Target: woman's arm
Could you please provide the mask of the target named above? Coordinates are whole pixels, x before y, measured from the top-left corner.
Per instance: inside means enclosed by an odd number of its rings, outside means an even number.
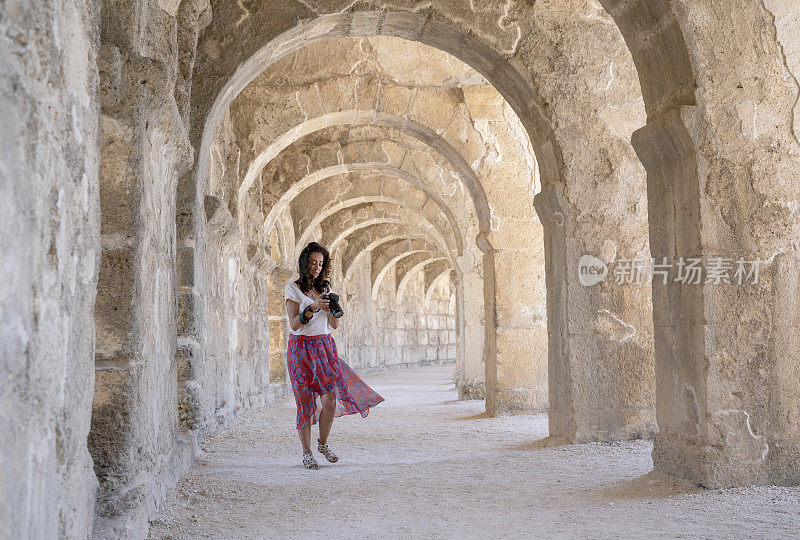
[[[337,329],[339,324],[339,319],[331,315],[330,311],[328,311],[327,317],[327,321],[330,328],[335,329]]]
[[[290,327],[293,331],[297,331],[302,325],[300,321],[299,307],[299,303],[293,300],[286,300],[286,312],[289,319],[289,323]]]
[[[290,328],[295,331],[299,330],[303,325],[301,321],[300,307],[299,303],[293,300],[287,299],[286,302],[286,312],[289,319]],[[329,302],[328,300],[319,298],[313,303],[306,307],[307,312],[306,314],[309,318],[312,314],[311,310],[322,309],[327,311]]]

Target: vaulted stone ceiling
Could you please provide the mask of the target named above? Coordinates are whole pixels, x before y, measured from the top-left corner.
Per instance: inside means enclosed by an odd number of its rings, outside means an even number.
[[[544,257],[541,228],[532,202],[539,188],[538,169],[531,143],[519,119],[497,90],[482,76],[452,55],[422,44],[388,36],[337,39],[304,47],[272,64],[237,95],[212,147],[210,167],[220,169],[223,162],[238,170],[215,188],[221,194],[238,192],[238,209],[232,212],[246,225],[252,245],[268,244],[269,255],[290,274],[300,250],[310,239],[332,248],[337,275],[344,279],[343,288],[351,299],[359,287],[351,278],[358,264],[370,264],[367,296],[377,302],[381,287],[389,287],[396,303],[409,302],[408,283],[421,279],[419,303],[429,303],[433,289],[448,280],[465,326],[481,327],[484,281],[489,278],[484,268],[479,236],[514,228],[515,236],[499,236],[493,247],[514,263],[500,266],[500,277],[521,281],[530,293],[512,309],[539,314],[537,350],[544,354]],[[508,381],[508,386],[541,387],[547,384],[541,367]],[[518,391],[503,407],[520,406]],[[482,349],[482,339],[462,347]],[[544,356],[533,365],[544,366]],[[483,372],[480,363],[471,371]]]
[[[378,36],[365,38],[347,38],[305,47],[272,65],[245,88],[231,106],[230,120],[246,174],[243,190],[255,189],[256,176],[267,227],[274,225],[278,212],[289,211],[299,239],[294,254],[311,235],[306,221],[318,226],[322,219],[306,217],[319,209],[332,221],[343,211],[351,222],[356,202],[362,199],[360,219],[375,219],[365,207],[400,200],[425,216],[416,225],[428,223],[451,237],[458,228],[473,239],[477,233],[475,211],[470,209],[458,166],[468,162],[471,169],[481,170],[487,184],[503,176],[522,177],[527,183],[530,210],[536,185],[536,160],[518,119],[493,87],[469,66],[447,54],[422,44]],[[440,255],[450,258],[464,254],[464,234],[458,235]],[[457,160],[448,160],[431,143],[442,138],[453,145]],[[410,124],[418,125],[429,139],[406,133]]]

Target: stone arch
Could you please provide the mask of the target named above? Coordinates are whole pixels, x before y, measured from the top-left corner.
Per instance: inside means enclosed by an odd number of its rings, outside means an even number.
[[[439,248],[430,245],[430,238],[416,222],[402,222],[398,223],[378,222],[351,231],[344,241],[348,246],[343,250],[338,250],[338,261],[342,266],[342,283],[345,287],[344,291],[350,303],[351,285],[359,289],[358,281],[354,281],[356,276],[366,268],[365,283],[362,293],[370,297],[373,307],[376,303],[369,291],[372,281],[372,251],[380,252],[384,247],[397,243],[406,242],[411,239],[447,256],[446,252],[442,252]],[[450,306],[448,317],[453,318],[448,324],[448,329],[452,330],[454,335],[447,345],[447,354],[461,366],[465,364],[463,344],[459,345],[458,340],[463,338],[464,329],[463,318],[459,319],[457,308]],[[412,361],[429,359],[430,351],[419,350],[416,343],[411,349],[399,351],[405,362],[408,355],[417,359]],[[390,305],[395,306],[396,285],[392,278],[392,286],[383,288],[384,297],[376,304],[381,306],[387,293],[392,300]],[[456,293],[461,295],[464,288],[456,271],[455,284]],[[375,354],[375,351],[345,349],[345,354],[368,353]],[[423,327],[417,331],[429,332]],[[363,261],[363,257],[368,257],[368,261]],[[452,267],[452,262],[448,261],[448,266]],[[386,311],[399,311],[395,308]],[[408,311],[407,307],[399,312]],[[344,339],[347,344],[351,339]],[[419,324],[418,320],[411,324]],[[419,353],[423,356],[413,356]],[[380,347],[377,354],[381,354]]]
[[[494,249],[488,237],[492,229],[491,212],[482,186],[475,173],[459,152],[433,130],[408,119],[371,111],[345,111],[313,119],[293,128],[276,139],[256,157],[248,168],[248,172],[240,188],[239,197],[240,204],[245,200],[248,189],[253,183],[261,167],[299,138],[332,125],[348,125],[371,124],[395,128],[429,145],[447,160],[459,176],[471,195],[478,221],[479,232],[474,244],[482,253],[480,264],[482,273],[484,321],[496,321],[495,294]],[[484,337],[480,340],[473,338],[470,343],[480,343],[484,354],[469,356],[473,360],[482,359],[483,367],[474,367],[463,371],[471,377],[482,378],[492,382],[487,387],[489,391],[488,408],[494,412],[496,405],[493,392],[495,388],[496,354],[495,342],[496,328],[494,324],[482,324]],[[458,293],[457,299],[475,301],[476,295]],[[324,241],[329,248],[333,250],[340,240]],[[459,280],[459,287],[464,287],[464,280]]]
[[[518,56],[507,62],[497,55],[494,48],[469,35],[463,28],[469,21],[446,23],[437,21],[436,17],[421,17],[417,14],[397,12],[377,14],[357,11],[352,13],[324,15],[284,36],[287,40],[281,46],[277,41],[264,45],[268,38],[258,45],[248,44],[248,50],[240,58],[243,66],[238,75],[249,81],[258,74],[258,65],[263,66],[310,43],[324,40],[343,35],[392,35],[421,42],[449,52],[474,67],[494,85],[517,113],[531,140],[539,160],[543,185],[555,184],[562,179],[560,150],[532,84],[511,66],[524,65]],[[553,256],[547,259],[548,274],[557,282],[547,289],[557,298],[567,291],[567,262],[564,244],[548,241]],[[210,99],[219,97],[217,90],[227,83],[224,99],[232,99],[248,82],[237,88],[225,74],[210,84],[220,87],[206,93],[206,102],[201,108],[210,106]],[[564,436],[571,439],[618,438],[620,431],[599,432],[576,431],[566,422]],[[566,305],[553,298],[551,304],[559,326],[552,328],[551,335],[569,335],[567,317],[558,308]],[[496,296],[484,292],[485,320],[497,320]],[[562,200],[555,204],[540,204],[537,208],[552,210],[553,215],[564,216],[568,202]],[[549,348],[552,354],[572,354],[567,346],[553,347],[553,343],[565,345],[556,337]],[[487,260],[484,274],[495,280],[494,259],[484,255]],[[486,252],[492,250],[494,245],[488,237],[478,237],[478,245]],[[491,336],[487,335],[486,351],[495,350],[497,336],[494,328]],[[488,388],[496,388],[496,374],[487,374]],[[492,411],[496,410],[496,396],[488,396],[487,407]],[[561,411],[569,417],[572,409],[567,402]],[[546,215],[541,220],[549,224],[558,222]],[[266,11],[254,14],[253,21],[262,19]],[[555,359],[568,366],[570,361],[560,356]],[[557,236],[562,235],[564,231],[557,228],[552,233]],[[323,19],[328,26],[324,28],[316,25]],[[487,369],[493,369],[495,362],[487,362]],[[435,36],[428,35],[431,28],[436,28]],[[205,153],[201,145],[200,160],[204,159]],[[205,140],[205,136],[196,131],[196,137]],[[430,12],[436,11],[437,7],[431,5]],[[201,116],[204,121],[214,116]],[[212,109],[221,103],[215,100]],[[622,436],[628,436],[629,432],[624,430]],[[457,37],[458,47],[452,41]],[[343,26],[335,27],[341,21]]]
[[[671,110],[686,105],[695,105],[696,82],[682,30],[669,0],[598,0],[604,9],[609,13],[616,23],[631,53],[638,72],[649,121],[658,117]]]
[[[363,204],[371,204],[375,203],[390,204],[397,206],[405,206],[404,201],[387,196],[381,195],[368,195],[344,200],[318,213],[315,218],[311,222],[308,227],[304,229],[297,243],[297,249],[301,249],[305,244],[313,233],[314,228],[322,223],[323,220],[341,210]],[[461,235],[453,234],[454,238],[458,239]]]
[[[491,214],[483,187],[471,167],[457,150],[433,130],[423,125],[405,118],[376,111],[349,110],[327,114],[307,121],[294,127],[290,130],[277,138],[255,157],[249,166],[239,189],[239,200],[241,204],[264,165],[276,157],[292,143],[304,136],[334,125],[377,125],[396,129],[415,138],[431,147],[451,164],[470,193],[478,220],[480,231],[485,237],[491,229]]]
[[[199,184],[205,176],[205,163],[217,124],[232,101],[255,77],[274,62],[309,44],[347,36],[361,36],[384,35],[420,42],[451,54],[473,68],[487,79],[513,108],[528,132],[541,162],[543,178],[557,179],[558,149],[548,119],[533,87],[508,61],[491,47],[455,26],[421,14],[399,11],[364,11],[323,15],[303,25],[276,30],[273,36],[264,35],[261,42],[247,44],[247,50],[238,52],[242,54],[241,63],[235,73],[230,72],[228,66],[220,66],[225,74],[197,81],[199,100],[210,106],[208,113],[199,115],[194,124],[193,138],[199,141],[198,163],[196,180]],[[260,11],[246,23],[251,24],[262,17],[270,17],[265,11]],[[201,71],[217,71],[209,66],[200,66]],[[264,28],[274,29],[274,19],[271,24],[265,24]]]
[[[199,181],[204,177],[204,160],[206,156],[206,141],[213,137],[215,117],[228,106],[231,100],[267,65],[309,43],[346,35],[393,35],[422,42],[450,53],[472,66],[495,86],[519,116],[534,143],[539,159],[543,177],[555,177],[557,155],[555,142],[545,134],[551,134],[548,123],[531,87],[517,71],[491,48],[468,35],[436,20],[402,12],[391,13],[341,14],[323,17],[289,34],[271,43],[265,44],[259,51],[249,51],[246,60],[236,75],[225,81],[225,89],[219,88],[211,91],[216,97],[209,117],[203,117],[204,131],[201,138],[198,173]],[[484,253],[483,272],[487,285],[484,292],[485,321],[496,321],[493,248],[486,236],[491,229],[491,225],[481,228],[481,235],[477,238],[478,246]],[[489,371],[496,369],[494,356],[496,328],[490,323],[487,327],[483,353],[489,358],[485,363]],[[491,211],[483,205],[478,213],[485,213],[483,223],[489,224]],[[493,393],[496,379],[496,374],[487,373],[486,378]],[[486,406],[491,410],[495,409],[495,395],[490,395]],[[343,22],[344,26],[338,27],[337,22]]]
[[[379,289],[384,278],[390,267],[406,256],[417,253],[435,253],[446,259],[446,255],[441,253],[437,248],[424,241],[416,240],[402,240],[388,246],[373,259],[372,272],[372,294],[373,300],[377,299]]]
[[[363,234],[357,240],[359,241],[349,239],[347,248],[342,258],[343,262],[342,272],[347,280],[354,265],[360,257],[367,255],[374,249],[383,244],[394,241],[403,240],[417,240],[425,242],[429,241],[427,236],[419,232],[410,224],[398,224],[399,226],[384,224],[389,226],[389,228],[382,228],[380,224],[362,229],[359,232]]]
[[[265,218],[264,230],[271,230],[276,218],[299,193],[330,177],[358,171],[365,171],[385,174],[422,190],[432,199],[440,211],[445,215],[450,226],[454,233],[458,230],[455,217],[451,208],[436,195],[424,190],[424,183],[406,171],[378,163],[350,163],[322,168],[313,172],[294,184],[291,190],[281,195],[279,202],[272,207]],[[298,244],[304,244],[311,229],[334,211],[332,206],[320,215],[301,232],[298,240]],[[397,200],[384,195],[371,195],[367,201],[365,196],[363,202],[375,202]],[[452,234],[456,240],[456,253],[460,255],[463,251],[463,239],[460,234]],[[350,205],[354,205],[357,199],[350,199]],[[342,202],[337,206],[341,209]]]
[[[435,288],[442,280],[452,280],[452,268],[443,261],[439,261],[425,267],[425,304],[428,305]]]
[[[440,261],[447,260],[436,252],[423,251],[413,253],[398,261],[398,268],[397,277],[400,281],[397,285],[397,290],[396,303],[401,304],[406,288],[411,277],[416,273],[423,270],[428,265]]]
[[[426,216],[414,210],[403,206],[383,203],[379,204],[375,203],[349,209],[342,210],[330,216],[323,222],[321,242],[332,252],[354,231],[378,223],[397,223],[410,224],[414,223],[422,230],[427,231],[429,236],[443,253],[450,253],[454,241],[450,238],[444,236],[433,223],[428,220]]]

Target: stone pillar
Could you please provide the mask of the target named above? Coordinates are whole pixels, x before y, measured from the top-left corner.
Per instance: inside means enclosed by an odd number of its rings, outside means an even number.
[[[176,258],[176,191],[179,177],[191,167],[191,155],[186,128],[178,112],[170,82],[175,80],[175,17],[154,4],[109,2],[101,12],[102,43],[99,61],[102,96],[100,184],[102,251],[95,316],[96,342],[96,378],[89,446],[101,486],[100,497],[106,511],[98,526],[102,535],[127,534],[144,529],[157,502],[187,465],[191,449],[178,443],[178,372],[176,359],[178,328]],[[186,269],[186,256],[181,256],[181,266]],[[191,246],[181,245],[182,255]],[[128,21],[138,21],[135,29]]]
[[[276,268],[268,275],[268,301],[269,325],[269,382],[273,383],[286,382],[288,375],[286,361],[286,349],[288,337],[288,320],[286,316],[284,292],[285,285],[290,281],[294,272],[281,268]]]
[[[497,330],[496,335],[496,402],[497,412],[519,410],[534,412],[544,412],[548,405],[548,341],[546,321],[546,298],[543,231],[530,201],[532,197],[507,212],[510,217],[501,221],[490,235],[492,245],[501,246],[495,253]],[[506,200],[515,200],[512,194],[506,194]],[[492,205],[493,210],[501,205]]]
[[[796,15],[787,4],[773,1],[721,3],[705,0],[672,2],[695,80],[691,103],[650,113],[647,126],[634,133],[633,144],[647,171],[652,256],[676,265],[681,258],[701,258],[702,276],[695,285],[672,280],[653,288],[659,434],[654,443],[653,459],[656,470],[678,475],[710,488],[752,484],[795,484],[800,482],[800,348],[797,337],[798,247],[800,220],[796,207],[800,194],[800,145],[798,141],[798,75]],[[726,265],[722,280],[707,272],[715,260]],[[759,267],[758,281],[746,274]],[[744,273],[738,278],[739,259]]]
[[[563,183],[545,185],[533,201],[544,229],[545,268],[547,293],[549,417],[550,437],[574,442],[651,437],[655,430],[652,338],[649,330],[650,316],[649,288],[620,285],[608,279],[592,286],[583,286],[578,279],[578,262],[584,254],[600,254],[604,232],[591,222],[578,223],[574,204],[565,197]],[[613,253],[606,262],[613,262]],[[622,247],[629,249],[621,238]]]
[[[4,2],[0,10],[3,28],[0,49],[0,116],[4,125],[0,133],[0,364],[0,535],[4,538],[86,538],[91,536],[97,481],[86,445],[92,401],[94,332],[92,318],[100,251],[98,186],[99,144],[99,98],[96,61],[99,30],[96,18],[100,3],[94,0]]]
[[[656,470],[684,477],[710,488],[750,484],[795,484],[800,481],[800,343],[797,338],[800,315],[796,292],[800,289],[800,263],[794,234],[784,228],[772,227],[768,235],[758,222],[764,215],[745,218],[756,225],[749,231],[740,230],[738,242],[711,225],[720,219],[719,209],[729,208],[729,223],[742,227],[744,216],[737,214],[748,190],[724,177],[721,170],[713,180],[708,175],[708,169],[698,166],[698,156],[712,151],[698,135],[699,113],[697,107],[687,106],[671,111],[660,120],[654,121],[635,133],[634,144],[648,171],[652,256],[675,266],[680,258],[701,258],[706,266],[710,258],[721,257],[732,261],[745,260],[745,273],[755,269],[748,261],[760,260],[758,283],[747,277],[740,286],[736,277],[737,262],[730,270],[731,283],[705,283],[709,276],[705,272],[697,285],[671,280],[664,284],[657,280],[653,285],[658,424],[660,430],[654,444],[653,459]],[[729,171],[734,178],[742,171]]]
[[[487,345],[486,340],[487,334],[484,324],[486,317],[484,268],[469,263],[470,257],[462,257],[457,260],[460,267],[459,275],[461,279],[457,279],[456,291],[457,307],[456,312],[458,332],[458,359],[456,369],[456,386],[458,390],[459,399],[486,399],[487,393],[485,359]]]
[[[202,311],[201,307],[202,297],[196,289],[194,269],[195,261],[195,238],[192,227],[191,198],[185,196],[179,187],[177,210],[177,240],[178,244],[177,257],[177,350],[176,354],[177,364],[179,425],[182,432],[198,428],[201,419],[199,414],[200,404],[199,386],[196,380],[196,367],[202,360],[203,353],[200,341],[200,330],[198,326],[198,319]],[[178,186],[187,186],[189,182],[183,179]]]

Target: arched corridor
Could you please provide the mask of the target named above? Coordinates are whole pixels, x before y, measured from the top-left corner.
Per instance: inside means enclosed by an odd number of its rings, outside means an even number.
[[[664,485],[700,485],[677,504],[705,504],[707,521],[730,499],[764,506],[748,527],[758,536],[762,519],[783,532],[782,510],[796,510],[800,466],[800,172],[800,0],[280,0],[9,0],[0,5],[0,107],[6,126],[0,140],[0,476],[0,537],[143,537],[167,500],[183,477],[200,478],[193,464],[226,468],[225,439],[250,425],[265,435],[228,458],[279,465],[291,454],[277,420],[292,392],[286,352],[289,329],[283,287],[298,277],[298,256],[308,241],[320,242],[331,251],[330,279],[346,313],[334,334],[341,359],[398,394],[363,424],[344,417],[337,435],[361,462],[341,463],[364,475],[371,465],[417,464],[431,482],[408,490],[430,506],[450,499],[438,456],[462,473],[470,470],[469,452],[453,452],[474,436],[482,475],[458,480],[477,497],[476,477],[502,504],[457,525],[504,521],[514,508],[550,516],[553,536],[564,519],[554,507],[610,497],[625,515],[671,520]],[[417,454],[394,454],[385,443],[387,424],[409,422],[403,435]],[[516,461],[541,463],[541,474],[523,486],[505,485]],[[685,534],[725,534],[735,523],[698,521],[686,525]],[[292,469],[267,468],[258,479],[287,491]],[[447,438],[441,447],[421,427],[429,411]],[[289,522],[277,513],[251,526],[285,532]],[[587,502],[591,518],[564,533],[585,534],[602,515]],[[451,386],[428,388],[420,373],[431,373]],[[558,474],[581,470],[595,482],[581,487],[578,476]],[[643,533],[644,525],[627,530],[609,529],[609,535]],[[774,509],[766,502],[772,492],[787,496]]]
[[[764,487],[710,492],[652,471],[650,440],[555,446],[546,445],[547,421],[545,414],[520,414],[487,418],[479,401],[457,401],[449,365],[369,374],[364,380],[388,399],[364,420],[344,416],[334,428],[339,463],[323,465],[309,477],[293,457],[296,441],[290,422],[295,410],[291,399],[246,414],[202,443],[203,453],[164,504],[150,531],[150,538],[379,537],[452,538],[563,537],[630,537],[644,534],[651,537],[792,537],[800,527],[800,492],[794,488]]]

